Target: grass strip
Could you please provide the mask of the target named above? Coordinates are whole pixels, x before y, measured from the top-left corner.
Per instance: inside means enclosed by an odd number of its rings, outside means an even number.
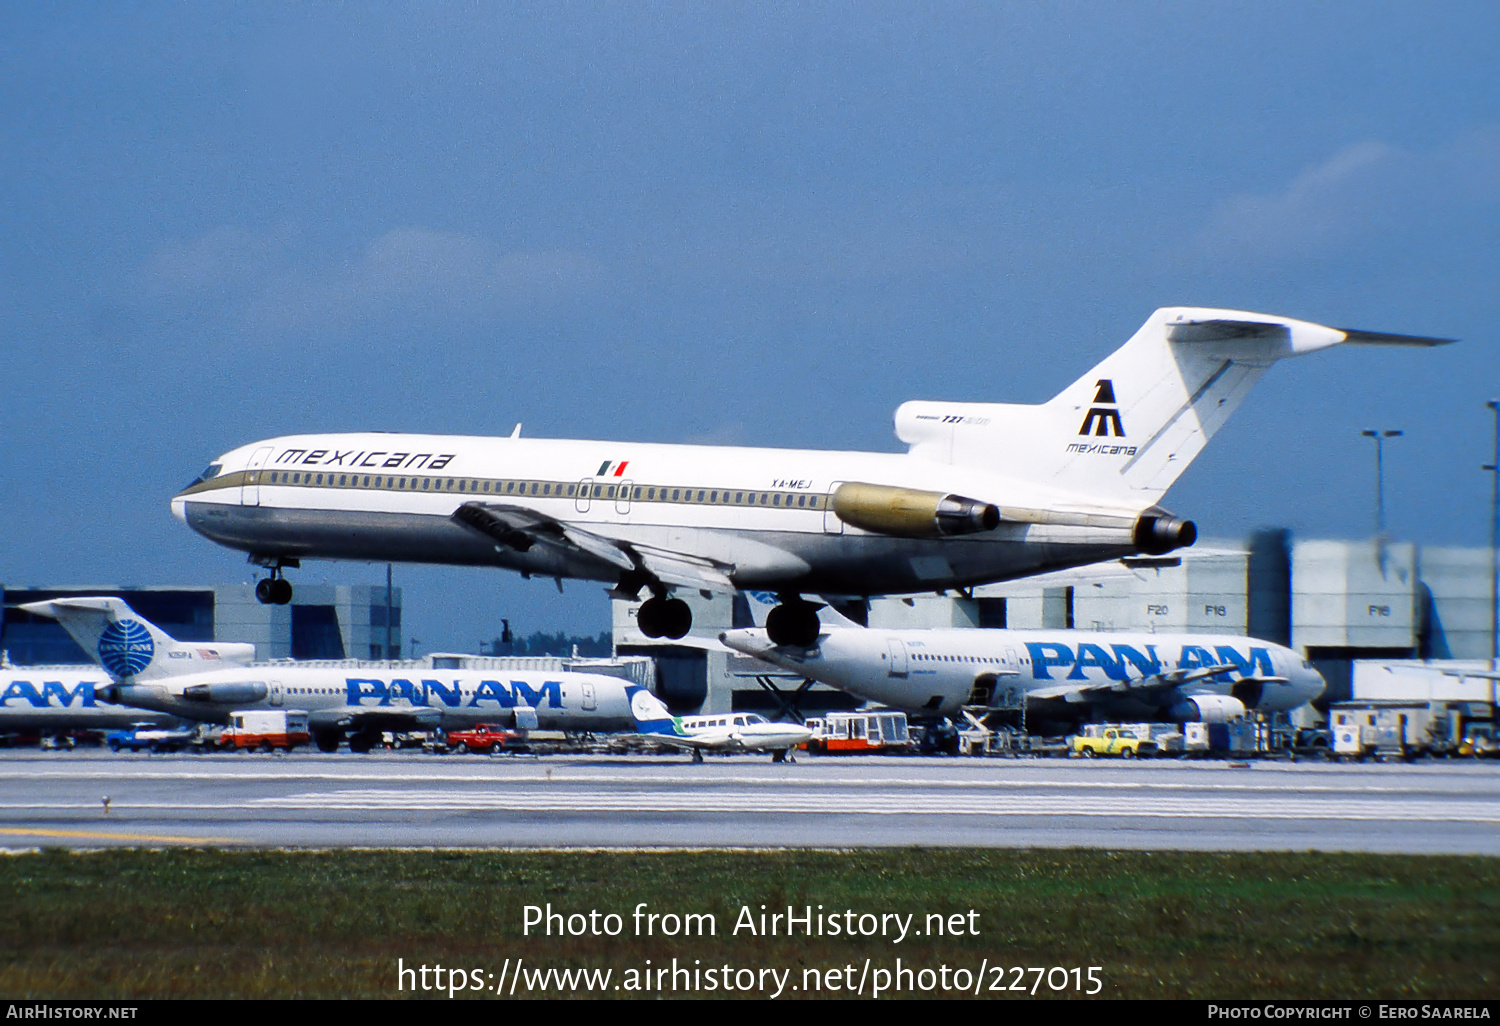
[[[0,994],[15,998],[398,997],[396,962],[498,973],[507,958],[540,968],[608,967],[617,975],[652,964],[791,969],[796,983],[804,969],[864,964],[917,967],[1101,966],[1105,997],[1237,998],[1494,998],[1500,988],[1500,859],[1299,853],[1175,853],[922,849],[767,852],[672,852],[234,851],[170,849],[32,853],[0,858]],[[823,905],[822,913],[912,913],[919,929],[928,914],[977,912],[978,936],[843,937],[732,934],[743,905],[759,916],[761,904],[771,912]],[[560,913],[617,912],[624,923],[620,936],[522,936],[523,905],[548,905]],[[635,936],[631,913],[643,901],[655,913],[713,913],[718,931],[711,937]]]

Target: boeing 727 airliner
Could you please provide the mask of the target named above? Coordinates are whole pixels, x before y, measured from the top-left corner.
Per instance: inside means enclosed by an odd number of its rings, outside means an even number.
[[[369,752],[382,731],[467,727],[486,721],[530,729],[594,732],[640,730],[640,720],[671,723],[670,712],[653,694],[633,682],[600,673],[533,670],[444,671],[390,667],[339,667],[252,663],[252,644],[178,642],[115,597],[78,597],[37,602],[21,606],[29,612],[56,618],[87,653],[95,654],[114,682],[93,688],[91,695],[103,703],[120,703],[201,722],[227,723],[232,711],[277,707],[306,711],[313,737],[321,751],[334,752],[347,736],[350,751]]]
[[[522,439],[519,428],[508,438],[361,433],[288,436],[251,443],[222,455],[172,501],[173,512],[198,532],[270,569],[256,590],[262,602],[288,602],[292,591],[281,571],[309,558],[501,566],[527,574],[605,581],[616,596],[652,595],[639,609],[638,626],[649,637],[683,638],[692,624],[688,605],[671,594],[677,588],[723,593],[752,587],[778,593],[766,628],[778,643],[809,645],[818,635],[817,605],[804,595],[865,596],[960,588],[1193,544],[1197,528],[1157,503],[1274,361],[1342,344],[1436,345],[1449,340],[1335,329],[1292,319],[1228,310],[1168,307],[1157,311],[1127,343],[1050,401],[1040,405],[920,401],[904,403],[895,415],[896,433],[910,451],[898,454]]]

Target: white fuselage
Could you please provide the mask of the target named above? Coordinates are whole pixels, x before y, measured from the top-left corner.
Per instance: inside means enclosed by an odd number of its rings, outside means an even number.
[[[761,629],[732,630],[720,636],[729,647],[883,705],[921,715],[950,717],[967,704],[1016,708],[1043,693],[1057,706],[1075,705],[1075,715],[1085,719],[1092,705],[1140,716],[1167,710],[1178,700],[1207,695],[1236,696],[1249,710],[1286,712],[1319,696],[1325,688],[1322,676],[1292,650],[1267,642],[1235,636],[984,629],[870,629],[854,627],[827,629],[809,650],[771,644]],[[1132,689],[1132,684],[1176,674],[1186,682],[1171,691]],[[1199,671],[1216,666],[1233,667],[1211,676],[1194,677]],[[1087,699],[1069,700],[1069,690]]]
[[[518,507],[623,545],[704,562],[720,569],[728,586],[849,594],[883,594],[962,586],[1112,558],[1138,551],[1131,534],[1140,509],[1100,504],[980,470],[911,455],[558,440],[367,433],[284,437],[246,445],[217,459],[213,476],[199,480],[172,500],[173,511],[200,534],[264,560],[315,558],[504,566],[525,573],[616,582],[621,567],[580,549],[541,544],[515,548],[453,518],[460,506],[473,502]],[[1073,524],[1002,521],[992,530],[952,537],[899,537],[850,526],[831,509],[831,494],[843,482],[859,482],[970,497],[1001,507],[1072,511]]]
[[[805,743],[813,736],[809,729],[799,724],[784,722],[771,722],[756,714],[738,713],[727,713],[716,715],[699,715],[682,717],[680,721],[684,734],[706,750],[736,752],[785,750]]]
[[[95,693],[110,684],[109,676],[98,667],[41,666],[37,667],[7,667],[0,670],[0,734],[16,731],[125,728],[138,723],[166,725],[175,722],[175,718],[162,712],[104,702]]]
[[[480,722],[576,732],[626,730],[635,725],[627,692],[630,682],[608,675],[561,671],[507,670],[465,671],[413,669],[303,667],[283,664],[261,664],[237,669],[172,677],[116,687],[120,701],[200,721],[226,723],[231,710],[283,708],[308,712],[312,729],[395,729],[468,727]]]

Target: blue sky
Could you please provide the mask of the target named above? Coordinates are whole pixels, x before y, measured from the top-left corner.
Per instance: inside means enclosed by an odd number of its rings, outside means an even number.
[[[1302,536],[1362,537],[1372,522],[1373,454],[1361,428],[1403,428],[1387,451],[1389,521],[1395,536],[1430,544],[1486,544],[1493,421],[1483,403],[1500,390],[1493,339],[1500,309],[1500,8],[1491,3],[1251,4],[400,5],[8,5],[0,9],[0,482],[0,580],[9,584],[249,580],[243,559],[194,535],[168,515],[167,498],[221,450],[290,431],[376,429],[536,435],[896,450],[890,414],[906,398],[1044,401],[1166,304],[1229,306],[1369,329],[1460,337],[1440,351],[1336,351],[1278,366],[1167,498],[1213,538],[1283,524]],[[411,632],[429,647],[470,647],[507,616],[522,629],[603,630],[608,606],[598,586],[526,581],[497,571],[401,568]],[[328,563],[304,569],[301,581],[383,581],[383,567]]]

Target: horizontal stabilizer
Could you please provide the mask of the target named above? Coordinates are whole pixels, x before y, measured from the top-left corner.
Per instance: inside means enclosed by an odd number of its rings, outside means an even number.
[[[1431,347],[1450,344],[1458,340],[1445,338],[1365,331],[1354,329],[1341,329],[1344,334],[1346,343],[1424,347]]]

